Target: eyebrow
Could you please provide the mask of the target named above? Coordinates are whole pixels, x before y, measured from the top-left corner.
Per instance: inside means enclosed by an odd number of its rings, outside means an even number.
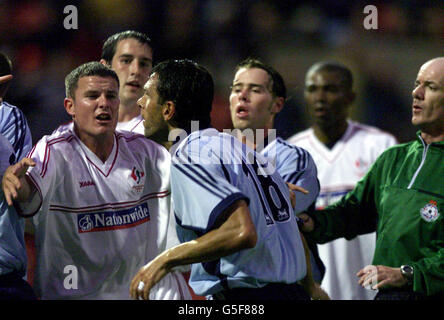
[[[131,54],[122,54],[118,57],[121,58],[134,58],[135,56]],[[150,58],[145,57],[141,57],[140,60],[148,61],[152,61],[152,59]]]
[[[432,80],[427,80],[423,82],[425,86],[426,85],[432,84],[436,85],[439,85],[439,83]],[[421,81],[417,79],[415,80],[415,84],[417,84],[421,83]]]
[[[261,84],[251,83],[246,83],[246,84],[242,82],[236,82],[238,83],[234,83],[230,86],[232,87],[236,87],[246,85],[251,88],[252,87],[256,87],[263,88],[267,89],[267,87]]]
[[[96,90],[90,89],[92,90],[88,90],[84,92],[84,95],[93,94],[99,94],[103,91],[101,90]],[[117,94],[119,93],[115,90],[107,90],[104,92],[108,94],[110,93]]]

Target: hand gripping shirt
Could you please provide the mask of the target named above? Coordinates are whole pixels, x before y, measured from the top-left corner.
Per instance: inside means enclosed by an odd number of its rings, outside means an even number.
[[[28,175],[43,200],[37,213],[33,218],[36,229],[37,264],[35,274],[35,290],[42,299],[129,299],[129,286],[132,279],[141,267],[165,250],[170,213],[170,155],[164,148],[140,135],[129,133],[115,133],[113,150],[104,163],[81,142],[70,130],[43,137],[36,145],[29,156],[38,164],[28,170]],[[182,299],[180,288],[173,287],[159,290],[151,299]],[[172,274],[168,277],[175,277],[171,282],[176,282],[176,275]],[[167,277],[164,283],[170,283]]]
[[[312,127],[289,138],[287,142],[301,147],[310,152],[317,166],[321,188],[319,196],[316,201],[316,209],[320,210],[336,202],[353,189],[356,184],[365,174],[371,165],[384,150],[397,143],[395,138],[391,135],[374,127],[365,125],[352,121],[348,121],[348,126],[346,131],[339,141],[330,150],[316,137]],[[372,262],[375,245],[375,233],[373,232],[348,240],[341,238],[324,244],[318,245],[319,255],[327,268],[322,282],[322,286],[333,300],[369,300],[374,298],[375,292],[361,287],[356,280],[356,272]]]
[[[373,264],[399,268],[402,264],[414,266],[413,291],[430,296],[444,291],[444,186],[442,177],[444,176],[444,141],[426,145],[418,132],[418,139],[412,142],[398,145],[390,148],[379,157],[366,175],[349,194],[335,204],[313,214],[317,228],[309,235],[321,242],[325,242],[340,237],[350,239],[357,235],[376,230],[377,236]]]
[[[288,188],[280,176],[274,169],[270,171],[265,159],[229,134],[220,133],[213,128],[200,131],[196,131],[183,140],[173,154],[171,174],[172,195],[179,239],[183,242],[195,239],[212,230],[219,215],[238,199],[245,199],[249,205],[249,209],[259,240],[254,248],[246,249],[210,262],[193,264],[189,284],[198,295],[213,294],[225,289],[240,287],[258,288],[272,282],[293,283],[303,278],[306,272],[304,251],[295,217],[292,213]]]

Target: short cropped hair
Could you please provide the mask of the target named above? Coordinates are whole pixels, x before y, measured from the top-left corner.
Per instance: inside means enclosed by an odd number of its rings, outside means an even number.
[[[349,68],[342,64],[334,61],[321,61],[312,65],[307,72],[307,76],[313,72],[317,72],[324,71],[338,74],[342,80],[341,82],[345,89],[351,90],[353,86],[353,77],[352,73]]]
[[[283,97],[285,100],[287,91],[286,88],[285,83],[281,75],[272,67],[264,63],[258,59],[251,58],[247,58],[247,59],[239,63],[236,67],[235,72],[242,68],[252,69],[253,68],[258,68],[266,71],[270,78],[271,82],[271,93],[276,97]]]
[[[119,80],[117,74],[113,70],[99,62],[94,61],[83,64],[76,68],[67,75],[65,79],[65,85],[66,97],[74,99],[75,95],[75,91],[77,88],[79,79],[83,77],[94,76],[105,77],[103,78],[109,77],[113,78],[117,83],[119,88]]]
[[[128,30],[115,34],[111,36],[104,42],[102,50],[102,54],[101,58],[105,60],[110,65],[115,54],[117,46],[119,42],[125,39],[135,39],[142,44],[146,44],[153,50],[152,42],[150,38],[146,34],[136,31],[132,30]]]
[[[199,121],[199,129],[209,128],[211,121],[210,113],[211,113],[214,91],[214,84],[212,76],[204,67],[193,61],[185,59],[183,60],[169,60],[160,63],[153,68],[152,74],[156,74],[158,78],[157,87],[157,92],[159,96],[158,104],[162,104],[169,100],[175,103],[175,114],[172,120],[177,127],[189,131],[191,125],[191,121]]]
[[[0,53],[0,76],[2,76],[7,75],[12,73],[12,65],[11,61],[7,55],[1,52]]]

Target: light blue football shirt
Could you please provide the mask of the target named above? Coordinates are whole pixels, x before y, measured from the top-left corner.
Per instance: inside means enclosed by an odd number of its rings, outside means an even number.
[[[24,237],[24,219],[19,217],[13,207],[9,207],[4,197],[3,191],[0,188],[0,275],[4,275],[16,271],[22,276],[25,276],[27,259]],[[11,164],[10,160],[14,158],[14,151],[10,143],[4,136],[0,134],[0,177],[3,177],[3,174],[7,167]]]
[[[24,219],[19,217],[14,208],[8,206],[4,197],[3,191],[0,188],[0,275],[9,273],[16,270],[21,276],[25,276],[27,260],[25,243],[24,238]],[[23,112],[15,106],[4,101],[0,103],[0,178],[2,178],[4,172],[8,166],[17,162],[27,155],[32,147],[32,140],[30,130]]]
[[[303,278],[306,273],[306,265],[304,251],[295,217],[292,211],[287,186],[275,169],[268,165],[266,159],[228,134],[221,133],[213,128],[194,132],[182,141],[173,154],[172,160],[171,181],[173,204],[178,225],[177,230],[180,241],[185,242],[195,239],[212,230],[219,215],[238,199],[245,199],[249,205],[251,216],[256,228],[258,239],[256,246],[207,263],[193,264],[189,284],[198,295],[210,295],[225,289],[240,287],[261,287],[271,282],[293,283]]]
[[[9,141],[13,148],[15,158],[14,162],[17,162],[24,157],[25,157],[32,147],[32,139],[30,130],[26,119],[22,111],[18,108],[4,101],[0,105],[0,133]]]

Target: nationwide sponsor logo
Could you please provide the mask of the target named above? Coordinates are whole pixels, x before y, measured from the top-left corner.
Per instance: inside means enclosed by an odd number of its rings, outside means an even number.
[[[420,209],[420,214],[423,219],[428,222],[433,222],[437,220],[439,218],[440,214],[437,206],[437,202],[432,200],[424,206],[424,207]]]
[[[144,223],[150,220],[150,215],[147,202],[133,207],[117,211],[97,212],[85,213],[77,215],[78,227],[78,232],[80,233],[104,231],[128,228]]]
[[[81,188],[82,188],[90,186],[95,186],[95,183],[91,180],[87,181],[79,181],[80,187]]]

